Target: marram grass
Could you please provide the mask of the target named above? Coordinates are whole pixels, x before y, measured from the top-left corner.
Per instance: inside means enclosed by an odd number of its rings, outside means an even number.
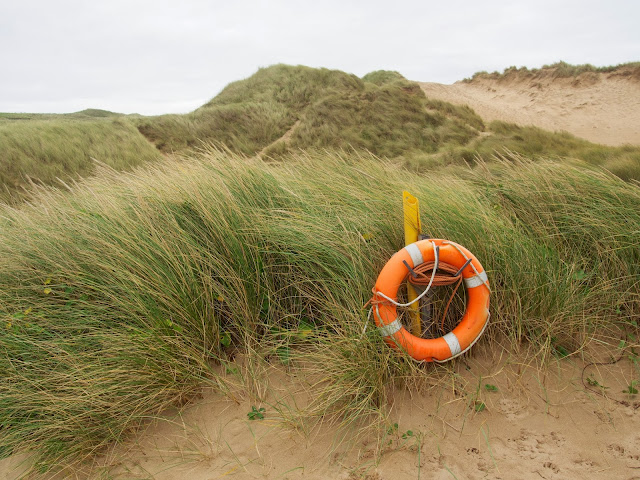
[[[105,115],[105,119],[93,116],[81,117],[80,113],[72,115],[34,116],[33,120],[6,121],[0,122],[0,201],[17,203],[30,197],[28,189],[31,182],[59,186],[90,175],[96,170],[96,160],[118,170],[131,169],[144,163],[159,159],[161,155],[150,142],[141,135],[128,118]]]
[[[31,204],[0,210],[0,430],[0,456],[30,451],[40,472],[86,459],[171,405],[182,404],[198,391],[204,381],[226,385],[211,367],[243,352],[258,362],[287,362],[290,368],[311,378],[311,403],[297,415],[309,419],[333,419],[343,426],[355,426],[364,418],[378,425],[385,417],[387,386],[392,377],[411,386],[435,370],[433,366],[420,366],[387,348],[371,325],[363,335],[366,317],[365,303],[382,265],[403,244],[401,190],[408,189],[420,199],[424,229],[432,236],[451,239],[469,248],[482,262],[493,285],[491,326],[481,341],[507,339],[515,350],[524,342],[536,346],[541,356],[579,351],[591,339],[620,324],[632,324],[640,313],[640,189],[609,174],[557,162],[531,162],[514,156],[458,173],[415,174],[370,156],[332,152],[290,155],[281,163],[267,163],[211,149],[195,157],[129,173],[119,173],[103,168],[96,177],[74,186],[72,193],[42,188]]]

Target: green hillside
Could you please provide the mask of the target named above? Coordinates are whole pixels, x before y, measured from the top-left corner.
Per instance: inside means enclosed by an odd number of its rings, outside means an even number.
[[[31,180],[37,184],[56,185],[60,186],[60,180],[66,182],[90,175],[96,170],[96,160],[117,170],[128,169],[147,162],[159,159],[161,155],[137,130],[130,120],[121,116],[87,114],[82,112],[68,116],[45,116],[44,120],[35,115],[27,119],[0,122],[0,200],[15,202],[29,196],[24,190]]]
[[[28,196],[23,190],[31,181],[42,184],[56,184],[92,174],[96,170],[93,158],[118,170],[128,169],[171,153],[187,154],[209,144],[219,145],[235,153],[275,158],[301,150],[341,149],[372,153],[418,170],[433,170],[452,165],[473,165],[479,157],[489,160],[494,153],[508,151],[536,156],[580,159],[591,165],[605,168],[624,179],[640,179],[640,146],[610,147],[593,144],[564,133],[554,133],[531,127],[521,127],[501,122],[486,125],[470,108],[426,98],[418,85],[391,71],[375,71],[360,78],[340,71],[299,66],[276,65],[261,69],[249,78],[231,83],[209,102],[192,112],[184,115],[130,116],[94,109],[63,115],[39,114],[0,114],[0,200],[15,202]]]
[[[144,119],[138,125],[139,130],[164,152],[179,151],[209,142],[223,144],[235,152],[250,155],[255,154],[267,148],[267,155],[280,155],[290,149],[327,148],[353,148],[366,150],[381,156],[395,157],[401,154],[409,155],[415,152],[435,152],[448,143],[466,143],[478,133],[464,121],[440,111],[426,111],[427,101],[417,84],[408,81],[398,74],[387,75],[375,72],[361,79],[340,71],[276,65],[259,71],[250,78],[230,84],[217,96],[199,109],[187,115],[169,115]],[[289,142],[276,142],[296,124]]]

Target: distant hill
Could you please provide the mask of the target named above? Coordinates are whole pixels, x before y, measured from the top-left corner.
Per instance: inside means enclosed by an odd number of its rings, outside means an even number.
[[[473,165],[479,156],[488,159],[496,152],[508,150],[532,157],[545,156],[577,158],[595,166],[603,166],[624,179],[640,179],[640,146],[611,147],[592,143],[562,131],[577,132],[547,119],[576,116],[586,121],[598,121],[598,127],[608,139],[634,134],[640,124],[639,83],[634,80],[638,67],[635,63],[610,69],[559,64],[542,70],[508,69],[502,74],[476,74],[473,79],[450,86],[411,82],[397,72],[381,70],[369,73],[362,78],[340,71],[299,66],[277,65],[261,69],[249,78],[231,83],[209,102],[189,114],[151,116],[125,115],[98,109],[88,109],[68,114],[0,113],[0,200],[15,202],[29,195],[23,188],[32,182],[51,185],[92,174],[95,169],[95,159],[118,170],[131,168],[173,153],[186,154],[207,144],[219,145],[241,155],[282,158],[294,151],[337,149],[365,151],[391,159],[414,170],[430,170],[453,165]],[[622,89],[618,100],[592,100],[607,116],[593,114],[589,102],[575,106],[571,97],[590,90],[594,75],[599,86],[616,85]],[[567,115],[536,108],[538,101],[548,101],[550,91],[569,107]]]
[[[99,109],[85,109],[68,115],[78,117],[82,116],[94,118],[100,118],[109,117],[122,116],[122,114],[105,110]]]
[[[297,66],[278,65],[260,70],[250,78],[232,83],[213,99],[192,113],[185,115],[167,115],[142,119],[138,125],[140,132],[164,152],[180,151],[207,142],[222,143],[233,151],[249,155],[261,152],[271,155],[279,155],[291,149],[326,148],[353,148],[367,150],[379,155],[393,157],[414,152],[436,152],[447,144],[465,143],[478,135],[477,126],[483,122],[469,110],[466,119],[444,109],[427,109],[428,102],[415,82],[410,82],[396,72],[372,72],[362,79],[340,71]],[[278,141],[286,134],[286,141]]]
[[[109,111],[100,109],[86,109],[77,112],[60,114],[46,113],[6,113],[0,112],[0,122],[4,121],[27,120],[49,120],[72,119],[92,119],[99,118],[123,116],[124,114]]]

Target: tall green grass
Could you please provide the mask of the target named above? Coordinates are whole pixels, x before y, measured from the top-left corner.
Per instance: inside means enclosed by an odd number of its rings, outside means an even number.
[[[631,145],[616,147],[595,144],[574,136],[567,132],[552,132],[532,126],[522,126],[494,120],[486,127],[487,134],[476,138],[465,144],[461,143],[446,145],[436,155],[408,157],[407,162],[417,167],[430,168],[464,163],[474,164],[477,158],[491,158],[494,153],[507,151],[514,152],[530,158],[554,158],[558,161],[563,162],[578,159],[591,166],[603,168],[625,180],[640,180],[640,147]]]
[[[394,82],[378,87],[368,83],[362,91],[347,95],[341,94],[329,95],[310,106],[306,111],[301,123],[292,134],[290,142],[291,149],[325,148],[352,148],[390,158],[422,152],[435,153],[447,143],[465,144],[477,135],[476,131],[465,122],[437,111],[427,111],[426,100],[418,85],[405,82]]]
[[[119,440],[166,407],[187,401],[207,378],[224,388],[225,382],[210,367],[245,352],[253,362],[286,362],[292,372],[312,378],[311,401],[296,421],[332,418],[348,428],[366,419],[376,425],[384,419],[389,380],[411,384],[422,382],[434,368],[419,366],[388,348],[371,325],[364,335],[366,312],[363,308],[382,265],[403,244],[401,191],[408,188],[421,200],[423,224],[428,234],[458,241],[476,254],[487,270],[493,287],[491,326],[482,341],[509,340],[513,348],[532,343],[543,356],[553,353],[579,351],[586,342],[619,324],[630,323],[640,314],[640,189],[608,174],[560,163],[511,157],[458,173],[413,174],[372,156],[333,152],[296,154],[277,164],[214,150],[193,158],[127,174],[106,170],[67,193],[44,188],[30,205],[0,210],[0,441],[0,455],[31,451],[40,471],[88,458],[106,445]]]
[[[60,184],[59,179],[65,182],[92,174],[95,170],[94,159],[120,170],[134,167],[146,162],[159,159],[160,154],[152,145],[141,136],[129,120],[122,118],[111,119],[109,115],[96,119],[95,111],[87,120],[75,120],[59,119],[0,122],[0,201],[11,202],[28,196],[28,191],[23,190],[32,182],[43,184]]]

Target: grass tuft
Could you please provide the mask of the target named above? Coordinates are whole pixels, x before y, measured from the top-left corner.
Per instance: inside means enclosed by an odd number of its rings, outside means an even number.
[[[153,161],[161,158],[159,152],[137,132],[135,128],[126,118],[107,115],[96,115],[94,111],[87,119],[76,119],[58,118],[43,120],[0,122],[0,201],[15,203],[29,197],[28,190],[31,182],[50,185],[54,184],[61,185],[59,179],[66,182],[91,175],[96,169],[95,159],[117,170],[129,169],[146,162]]]
[[[573,65],[563,61],[561,61],[551,64],[545,65],[539,69],[533,68],[510,66],[504,69],[502,73],[495,71],[491,73],[484,71],[477,72],[470,78],[462,80],[467,83],[479,79],[505,80],[517,78],[537,79],[544,78],[574,78],[584,74],[610,74],[640,80],[640,62],[629,62],[611,66],[596,67],[590,64]]]

